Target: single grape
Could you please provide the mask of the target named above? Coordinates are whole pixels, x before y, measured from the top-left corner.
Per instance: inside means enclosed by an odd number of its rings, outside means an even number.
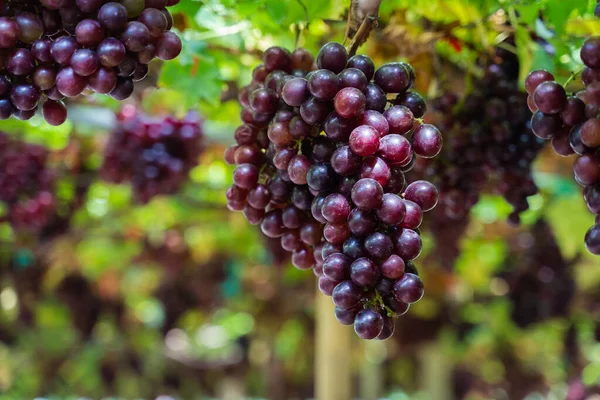
[[[380,313],[370,308],[368,309],[363,309],[357,313],[354,323],[354,329],[356,334],[363,339],[369,340],[377,338],[383,330],[384,320]]]
[[[442,142],[443,142],[441,134],[435,126],[428,124],[422,124],[414,130],[412,140],[412,145],[416,154],[424,158],[432,158],[436,156],[440,153],[442,146]]]
[[[559,83],[552,81],[546,81],[538,85],[533,94],[533,98],[536,106],[539,110],[545,114],[556,114],[561,112],[566,105],[567,99],[565,90]]]
[[[420,300],[423,296],[424,292],[424,288],[423,283],[419,277],[411,273],[405,273],[401,278],[394,283],[393,290],[394,295],[398,301],[405,303],[410,304],[414,303]]]
[[[365,257],[360,258],[351,263],[350,270],[350,275],[352,282],[361,287],[372,287],[379,281],[381,277],[381,273],[377,264],[370,259]]]
[[[351,134],[350,133],[349,143],[351,150],[356,154],[364,157],[374,155],[379,148],[380,142],[379,135],[376,129],[367,125],[361,125],[353,130]]]
[[[439,198],[439,194],[437,188],[431,183],[423,180],[419,180],[410,184],[406,189],[404,196],[406,199],[415,203],[425,212],[431,211],[437,205]]]

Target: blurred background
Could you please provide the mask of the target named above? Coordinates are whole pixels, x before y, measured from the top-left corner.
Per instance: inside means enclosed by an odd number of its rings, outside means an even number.
[[[315,352],[318,291],[314,274],[292,268],[288,254],[226,206],[225,191],[232,183],[232,168],[222,158],[240,121],[239,90],[249,83],[263,51],[271,46],[304,47],[315,54],[325,42],[344,39],[349,2],[340,0],[184,0],[170,9],[185,46],[176,61],[151,63],[149,76],[123,104],[104,96],[83,96],[69,103],[69,122],[52,128],[39,115],[26,122],[13,119],[0,122],[3,137],[48,148],[47,167],[55,178],[56,213],[37,231],[15,229],[8,219],[0,217],[0,397],[8,399],[55,398],[154,398],[166,399],[239,398],[298,399],[315,397],[315,368],[332,364],[326,349],[342,336],[351,334],[349,373],[354,397],[364,399],[600,399],[600,260],[586,252],[582,237],[594,221],[572,176],[572,159],[558,157],[549,145],[538,151],[532,169],[538,193],[528,198],[529,209],[521,214],[520,226],[507,222],[513,208],[498,192],[499,183],[491,176],[470,212],[455,219],[446,219],[441,211],[429,214],[422,231],[425,253],[416,261],[427,291],[424,298],[397,321],[395,336],[384,342],[363,342],[339,323],[321,334],[326,346]],[[504,51],[518,61],[518,83],[534,68],[547,68],[563,83],[580,67],[578,51],[585,36],[600,34],[600,23],[593,16],[595,1],[382,0],[379,25],[358,52],[371,56],[377,65],[394,60],[410,61],[417,73],[416,89],[429,100],[429,118],[443,127],[446,113],[438,100],[482,90],[486,69]],[[203,116],[204,148],[184,185],[175,195],[154,197],[144,205],[135,201],[131,185],[108,183],[102,176],[103,155],[124,105],[151,115],[172,115],[180,119],[191,109]],[[441,130],[448,144],[455,130]]]

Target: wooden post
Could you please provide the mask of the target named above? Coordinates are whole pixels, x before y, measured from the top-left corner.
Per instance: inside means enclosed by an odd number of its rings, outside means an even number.
[[[383,368],[381,362],[383,360],[369,360],[366,354],[377,355],[385,352],[386,342],[384,341],[371,340],[373,341],[363,341],[363,359],[361,363],[360,380],[360,399],[365,400],[376,400],[381,397],[383,390],[384,383]]]
[[[422,367],[422,372],[420,378],[420,387],[427,392],[432,399],[441,400],[452,400],[452,364],[448,357],[444,352],[444,348],[440,338],[434,342],[423,346],[419,356]]]
[[[316,303],[316,338],[315,371],[315,395],[317,400],[350,400],[352,395],[351,345],[352,327],[342,325],[336,319],[334,313],[334,306],[330,297],[324,295],[317,288]]]

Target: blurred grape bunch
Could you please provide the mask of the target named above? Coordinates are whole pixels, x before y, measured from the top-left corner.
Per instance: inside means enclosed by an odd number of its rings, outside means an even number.
[[[507,257],[506,270],[499,275],[508,285],[508,292],[507,296],[512,305],[511,318],[520,327],[526,327],[532,324],[556,317],[568,317],[570,313],[571,303],[575,295],[576,290],[573,267],[578,258],[569,261],[564,258],[557,243],[551,227],[545,220],[540,219],[531,228],[530,232],[523,234],[519,241],[523,247],[520,251],[512,251]]]
[[[0,120],[7,119],[12,115],[19,119],[27,120],[33,117],[43,101],[42,114],[46,121],[52,125],[61,125],[67,119],[67,110],[63,100],[81,95],[87,89],[102,94],[108,94],[116,100],[124,100],[134,92],[134,82],[144,79],[148,72],[148,65],[153,59],[172,60],[181,53],[182,43],[178,36],[172,32],[173,18],[166,8],[179,2],[156,0],[147,2],[133,1],[116,2],[96,1],[10,0],[2,5],[0,21],[0,63],[4,72],[0,75]]]
[[[55,175],[48,165],[49,152],[43,147],[11,139],[7,134],[0,132],[0,189],[0,200],[6,207],[6,214],[3,219],[7,221],[17,230],[27,230],[38,231],[46,225],[55,211],[56,201],[53,193],[55,180]]]
[[[144,114],[133,106],[125,106],[118,116],[119,123],[110,137],[104,152],[104,161],[100,172],[103,179],[116,183],[130,182],[133,188],[134,198],[137,203],[145,204],[157,195],[172,195],[178,192],[183,184],[187,181],[190,170],[199,163],[199,158],[204,150],[203,120],[196,112],[189,112],[182,120],[171,116],[155,117]]]

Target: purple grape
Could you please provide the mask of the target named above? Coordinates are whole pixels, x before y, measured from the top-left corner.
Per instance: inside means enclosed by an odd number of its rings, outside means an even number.
[[[365,309],[358,312],[355,318],[354,327],[355,332],[360,338],[368,340],[377,338],[383,330],[384,320],[380,313],[372,309]]]
[[[394,297],[399,301],[405,303],[410,304],[414,303],[418,301],[423,297],[424,291],[423,283],[419,277],[411,273],[405,273],[402,277],[394,283],[393,289]]]
[[[361,288],[349,280],[345,280],[336,285],[332,293],[332,297],[334,304],[338,307],[342,309],[349,309],[357,306],[361,298],[362,291]]]
[[[443,142],[441,134],[435,126],[428,124],[422,124],[414,130],[412,140],[412,145],[416,154],[424,158],[432,158],[436,156],[440,153],[442,146],[442,142]]]

